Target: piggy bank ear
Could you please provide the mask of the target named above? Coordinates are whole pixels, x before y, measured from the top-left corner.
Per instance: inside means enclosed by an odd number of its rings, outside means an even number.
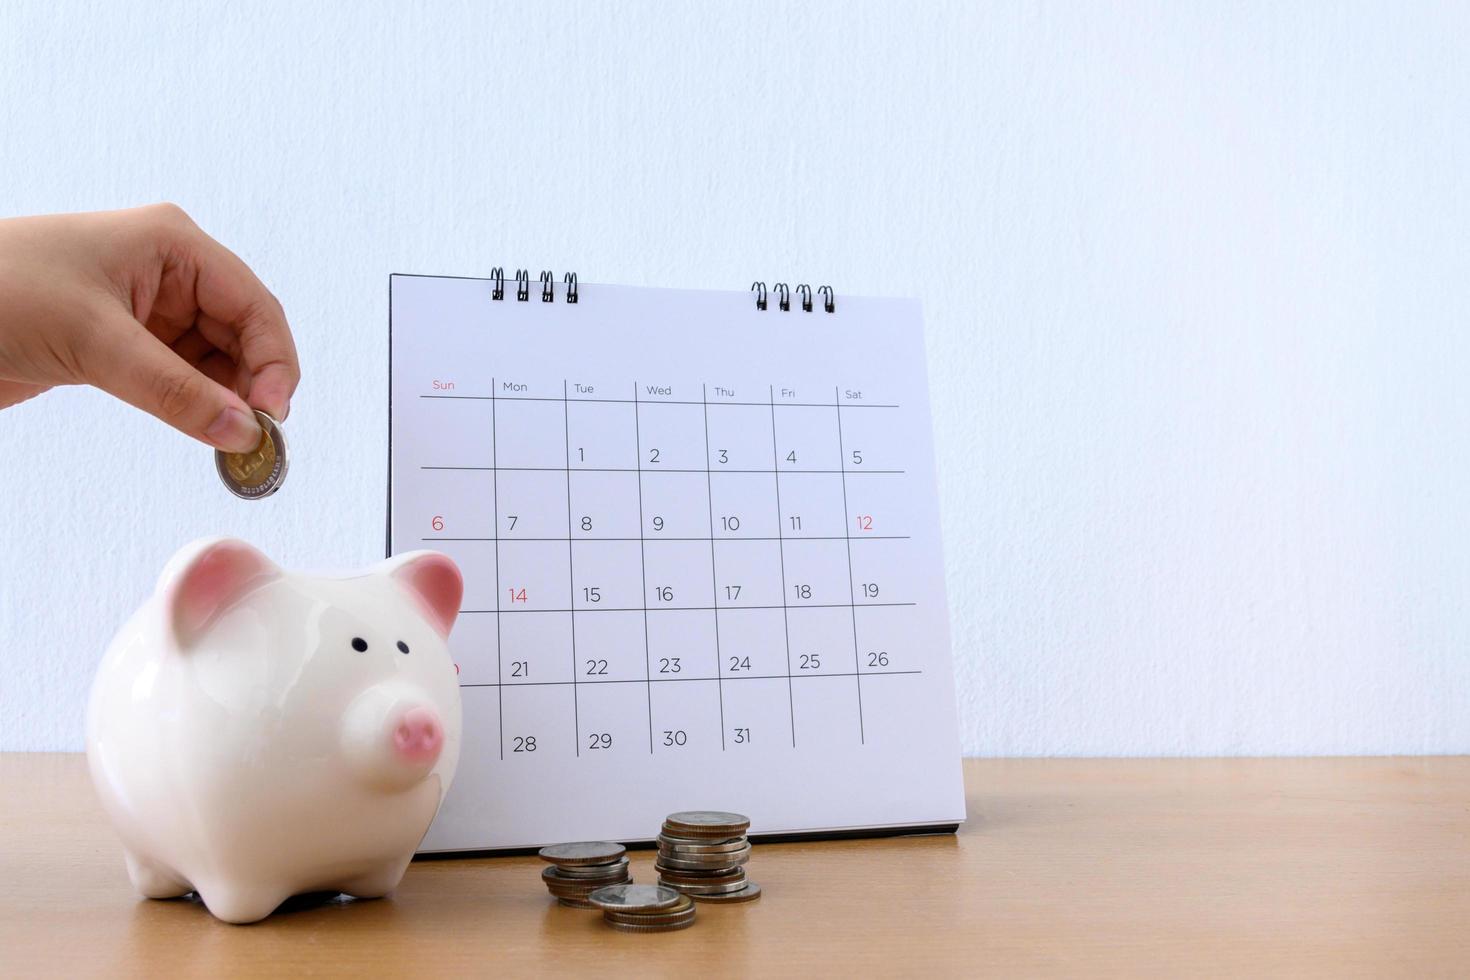
[[[216,617],[254,589],[280,575],[280,569],[253,546],[237,539],[215,539],[195,543],[180,551],[165,570],[158,587],[173,634],[181,647],[188,648]]]
[[[388,574],[415,599],[428,620],[442,636],[447,638],[458,614],[463,593],[463,579],[457,565],[444,554],[426,550],[420,550],[397,556],[388,561]]]

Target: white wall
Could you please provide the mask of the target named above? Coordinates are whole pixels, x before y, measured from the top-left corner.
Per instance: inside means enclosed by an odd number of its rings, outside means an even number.
[[[580,270],[585,280],[738,289],[756,277],[833,282],[840,290],[921,295],[926,309],[965,749],[974,754],[1378,753],[1470,751],[1470,67],[1470,7],[1423,4],[771,4],[216,4],[154,0],[145,4],[6,3],[0,10],[0,214],[46,212],[175,200],[254,265],[289,310],[307,373],[289,424],[294,466],[286,491],[266,504],[237,503],[218,487],[208,451],[91,391],[63,391],[0,414],[0,749],[79,748],[84,694],[100,650],[178,544],[199,534],[238,533],[292,565],[341,568],[378,558],[383,542],[386,276],[392,270],[482,275],[494,264]]]

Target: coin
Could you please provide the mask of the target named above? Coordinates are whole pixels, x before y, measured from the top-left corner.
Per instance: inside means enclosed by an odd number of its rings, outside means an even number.
[[[726,868],[737,868],[741,865],[750,863],[750,851],[743,854],[727,854],[716,861],[690,861],[685,858],[677,858],[661,851],[653,861],[677,871],[694,871],[699,874],[708,871],[722,871]]]
[[[723,811],[710,811],[696,810],[677,812],[669,815],[664,822],[665,831],[674,831],[676,836],[701,837],[716,836],[726,838],[745,833],[750,824],[749,818],[740,814]]]
[[[566,889],[549,886],[548,891],[553,897],[589,901],[590,893],[598,889],[586,889],[582,890],[572,889]]]
[[[584,900],[590,900],[590,895],[601,888],[611,885],[630,883],[627,881],[597,883],[591,886],[580,888],[567,887],[560,885],[548,884],[547,889],[549,893],[556,897],[574,898]]]
[[[557,877],[541,877],[548,891],[561,898],[585,898],[600,887],[606,887],[612,884],[628,884],[632,879],[625,875],[619,879],[611,879],[591,880],[591,882],[569,882],[565,879],[557,879]]]
[[[543,881],[550,883],[559,883],[571,886],[595,886],[600,878],[605,878],[603,884],[617,883],[611,880],[627,873],[627,866],[617,866],[606,875],[592,876],[575,876],[569,875],[562,869],[558,867],[547,867],[541,872]]]
[[[244,499],[261,499],[275,493],[284,481],[288,467],[287,443],[280,426],[272,417],[256,409],[255,414],[262,431],[260,440],[255,449],[244,453],[226,453],[216,449],[215,458],[217,471],[223,483],[233,494]]]
[[[745,887],[737,891],[720,894],[696,894],[691,896],[701,902],[728,903],[739,903],[753,901],[760,897],[761,889],[756,882],[748,882]]]
[[[615,877],[626,870],[629,866],[629,860],[625,857],[618,861],[605,864],[593,865],[571,866],[558,864],[555,869],[562,877],[591,879]]]
[[[602,908],[630,912],[663,910],[679,904],[682,897],[678,891],[661,886],[624,883],[598,888],[588,896],[588,900]]]
[[[583,900],[561,897],[556,900],[560,906],[572,908],[591,910],[595,910],[599,907]]]
[[[634,914],[604,911],[603,916],[605,922],[645,926],[677,924],[694,919],[696,915],[692,900],[689,906],[674,913],[640,914]]]
[[[731,871],[708,874],[694,874],[682,873],[665,869],[657,869],[661,883],[674,887],[686,884],[695,885],[710,885],[736,883],[744,882],[747,874],[743,868],[737,868]]]
[[[546,885],[549,892],[560,897],[575,897],[584,898],[601,888],[630,882],[627,878],[620,881],[610,881],[592,882],[580,885],[569,885],[564,883],[547,881]]]
[[[565,866],[593,865],[611,863],[625,857],[626,851],[624,846],[615,842],[596,841],[592,842],[574,842],[550,845],[542,848],[538,853],[539,857],[546,861]]]
[[[656,845],[660,852],[665,852],[688,858],[710,858],[742,852],[749,849],[750,844],[747,838],[741,838],[738,844],[722,843],[712,849],[697,849],[688,845],[668,843],[661,840]]]
[[[658,882],[662,885],[673,888],[687,895],[698,896],[719,895],[741,891],[749,884],[744,878],[733,881],[715,884],[675,883],[660,877]]]
[[[725,840],[674,837],[666,834],[660,834],[657,839],[660,850],[691,854],[719,853],[743,850],[750,846],[746,837],[736,837]]]
[[[656,864],[675,871],[704,871],[717,872],[737,867],[748,863],[750,856],[747,852],[742,854],[723,856],[721,860],[714,861],[690,860],[668,857],[661,853],[656,859]]]
[[[614,909],[606,909],[603,916],[610,921],[622,921],[634,924],[654,924],[693,916],[695,912],[694,902],[688,897],[681,895],[678,902],[665,909],[648,912],[636,912]]]
[[[661,846],[657,849],[657,855],[661,858],[666,858],[709,866],[723,863],[728,866],[738,863],[743,859],[748,859],[751,851],[750,845],[726,851],[704,852],[695,852]]]
[[[621,922],[604,920],[608,927],[618,931],[634,933],[648,933],[678,930],[688,928],[696,921],[693,916],[676,923],[656,925],[641,925],[629,924]]]

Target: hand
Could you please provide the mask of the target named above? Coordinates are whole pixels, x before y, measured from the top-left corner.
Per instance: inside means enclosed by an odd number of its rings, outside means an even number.
[[[190,436],[219,449],[240,453],[255,448],[261,435],[252,407],[283,421],[300,376],[295,349],[282,307],[242,260],[200,230],[179,207],[165,203],[138,209],[0,220],[0,409],[61,384],[90,384],[152,414]]]

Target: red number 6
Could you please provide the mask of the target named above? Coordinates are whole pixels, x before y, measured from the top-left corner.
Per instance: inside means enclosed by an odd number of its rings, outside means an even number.
[[[444,520],[442,516],[435,515],[431,521],[431,526],[434,531],[442,531],[444,528]]]

